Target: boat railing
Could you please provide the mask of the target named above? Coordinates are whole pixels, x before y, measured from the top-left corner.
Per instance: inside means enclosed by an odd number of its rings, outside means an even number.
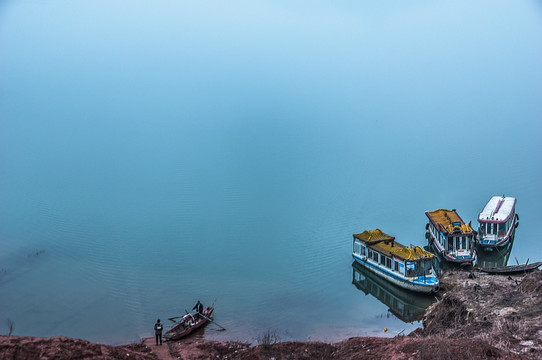
[[[481,234],[483,235],[479,237],[483,240],[493,241],[497,240],[497,235],[495,234]]]

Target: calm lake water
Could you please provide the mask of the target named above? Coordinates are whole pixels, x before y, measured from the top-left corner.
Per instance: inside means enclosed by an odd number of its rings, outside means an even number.
[[[270,328],[284,340],[307,339],[333,341],[359,335],[393,336],[420,326],[409,313],[403,317],[369,290],[368,279],[351,265],[352,234],[379,227],[403,244],[425,245],[426,209],[455,208],[465,221],[474,221],[491,195],[517,196],[520,221],[509,262],[542,261],[542,4],[538,1],[459,1],[447,4],[424,1],[360,4],[354,1],[325,2],[237,1],[8,1],[0,1],[0,333],[8,333],[8,319],[14,322],[14,335],[46,336],[63,335],[108,343],[133,341],[151,334],[155,319],[185,314],[199,297],[205,305],[216,301],[215,319],[227,332],[211,324],[201,334],[207,338],[251,341]],[[414,314],[420,302],[413,296],[405,300]]]

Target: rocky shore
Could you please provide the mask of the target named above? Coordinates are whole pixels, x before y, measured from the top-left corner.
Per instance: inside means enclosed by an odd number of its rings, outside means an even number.
[[[408,335],[391,338],[361,337],[348,339],[337,343],[307,342],[286,342],[274,344],[253,346],[237,342],[221,342],[189,339],[178,342],[165,343],[162,347],[156,347],[150,342],[120,346],[102,345],[65,337],[43,338],[8,336],[0,336],[0,359],[217,359],[389,359],[393,360],[422,359],[542,359],[542,270],[523,275],[510,276],[490,275],[474,270],[452,270],[446,272],[441,279],[441,290],[437,295],[439,300],[427,310],[423,320],[424,327]]]

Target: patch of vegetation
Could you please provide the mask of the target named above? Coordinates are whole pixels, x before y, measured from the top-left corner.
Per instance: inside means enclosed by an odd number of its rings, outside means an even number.
[[[13,332],[14,326],[14,321],[9,318],[7,319],[8,331],[8,336],[11,336]]]
[[[281,341],[280,337],[277,332],[273,330],[268,329],[262,334],[258,335],[257,339],[257,343],[260,345],[265,346],[263,347],[268,346],[276,344]]]

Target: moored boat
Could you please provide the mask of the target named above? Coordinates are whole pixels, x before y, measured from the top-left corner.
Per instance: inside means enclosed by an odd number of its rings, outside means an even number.
[[[506,266],[496,267],[492,267],[480,268],[479,270],[483,272],[491,274],[508,275],[516,274],[525,273],[535,270],[542,266],[542,262],[537,262],[529,264],[528,263],[524,264]]]
[[[433,254],[418,246],[414,247],[407,247],[395,241],[395,237],[385,234],[379,229],[367,230],[362,233],[353,235],[353,257],[356,262],[375,274],[398,286],[411,291],[423,293],[430,293],[436,291],[439,283],[432,265]]]
[[[477,239],[478,244],[485,248],[492,248],[506,245],[515,236],[515,230],[519,223],[517,221],[519,218],[515,211],[516,199],[513,197],[507,197],[503,196],[493,196],[484,207],[480,213],[478,219],[479,227]]]
[[[209,321],[214,309],[213,305],[205,308],[201,314],[194,314],[188,313],[182,317],[182,320],[180,321],[164,334],[164,339],[169,340],[178,340],[190,334],[200,328]],[[171,318],[170,320],[175,319]]]
[[[429,242],[433,244],[443,258],[448,261],[453,262],[467,264],[472,264],[475,260],[476,256],[475,239],[475,233],[470,224],[465,224],[461,217],[457,214],[456,210],[439,209],[431,212],[427,211],[425,213],[430,222],[425,226],[429,233]]]

